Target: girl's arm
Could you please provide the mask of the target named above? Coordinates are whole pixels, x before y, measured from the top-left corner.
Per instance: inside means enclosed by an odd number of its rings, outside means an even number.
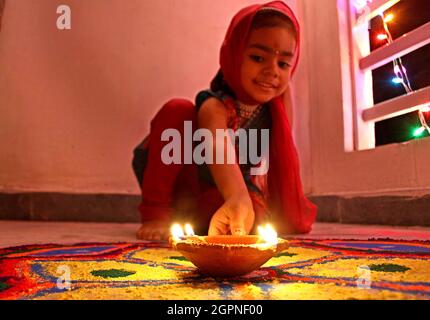
[[[209,230],[209,234],[242,234],[249,233],[252,228],[254,220],[254,213],[251,200],[238,163],[227,164],[225,156],[223,164],[208,164],[209,169],[219,190],[225,201],[224,205],[215,213],[211,221]],[[224,149],[224,155],[227,154],[227,142],[233,148],[231,141],[227,138],[220,141],[216,141],[216,129],[220,129],[227,130],[227,110],[223,103],[215,98],[208,98],[202,105],[198,113],[198,124],[200,128],[207,128],[212,133],[213,139],[211,147],[213,151],[215,161],[216,147],[217,144]]]

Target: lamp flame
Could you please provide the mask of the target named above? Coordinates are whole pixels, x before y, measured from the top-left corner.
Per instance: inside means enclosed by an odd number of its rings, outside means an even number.
[[[180,224],[176,223],[171,226],[171,235],[173,239],[173,240],[177,241],[182,240],[186,237],[191,237],[195,236],[195,234],[192,227],[189,223],[185,224],[185,225],[184,229]],[[185,228],[185,232],[184,234],[184,230]]]
[[[187,223],[186,225],[185,223],[185,232],[187,236],[194,236],[195,234],[191,225]]]
[[[263,239],[266,242],[271,245],[276,245],[278,242],[277,232],[274,229],[270,224],[265,224],[267,225],[263,227],[259,226],[258,229],[259,234]]]
[[[171,234],[173,239],[177,241],[184,237],[184,232],[182,228],[179,224],[173,224],[171,228]]]

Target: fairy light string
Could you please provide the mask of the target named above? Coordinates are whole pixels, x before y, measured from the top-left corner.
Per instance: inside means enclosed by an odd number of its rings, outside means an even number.
[[[401,84],[405,90],[407,94],[414,92],[409,79],[408,75],[407,70],[404,66],[401,58],[400,57],[393,60],[393,66],[395,77],[391,80],[395,84]],[[388,25],[394,18],[393,14],[384,15],[384,13],[380,13],[385,33],[378,34],[377,39],[381,41],[385,41],[389,44],[393,43],[393,38]],[[425,112],[430,112],[430,108],[429,105],[418,110],[419,119],[422,126],[413,132],[414,137],[420,137],[425,130],[430,134],[430,128],[424,115]]]

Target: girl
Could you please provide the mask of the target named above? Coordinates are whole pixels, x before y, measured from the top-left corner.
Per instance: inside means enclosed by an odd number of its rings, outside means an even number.
[[[169,228],[173,221],[191,222],[198,234],[247,234],[264,221],[271,221],[279,233],[308,233],[316,216],[316,207],[303,194],[299,171],[298,156],[293,142],[291,130],[283,100],[283,94],[289,94],[288,85],[298,62],[300,34],[298,22],[290,8],[281,1],[273,1],[262,5],[251,5],[238,12],[234,17],[229,27],[220,52],[220,69],[211,83],[210,90],[201,91],[197,96],[195,104],[181,99],[173,99],[166,103],[151,122],[151,133],[134,151],[133,167],[142,189],[142,201],[139,207],[143,224],[137,233],[137,238],[151,240],[166,239],[169,235]],[[268,172],[264,175],[250,175],[250,164],[202,164],[164,164],[161,160],[162,149],[168,142],[161,141],[161,134],[166,129],[176,129],[184,136],[184,121],[191,121],[193,128],[206,128],[215,136],[217,129],[260,129],[270,129]],[[227,149],[229,140],[218,141],[214,138],[210,146]]]

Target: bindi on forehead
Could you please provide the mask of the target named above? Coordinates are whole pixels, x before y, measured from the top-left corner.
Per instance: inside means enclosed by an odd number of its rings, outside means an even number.
[[[296,45],[296,40],[293,34],[288,30],[284,28],[278,27],[274,27],[270,28],[266,28],[256,29],[252,30],[249,36],[248,41],[247,48],[253,47],[254,48],[260,49],[266,52],[285,57],[291,56],[294,54]]]
[[[249,45],[249,48],[252,48],[259,49],[270,54],[273,54],[277,56],[288,57],[293,57],[294,55],[294,53],[290,51],[280,50],[269,47],[261,44],[256,43]]]

